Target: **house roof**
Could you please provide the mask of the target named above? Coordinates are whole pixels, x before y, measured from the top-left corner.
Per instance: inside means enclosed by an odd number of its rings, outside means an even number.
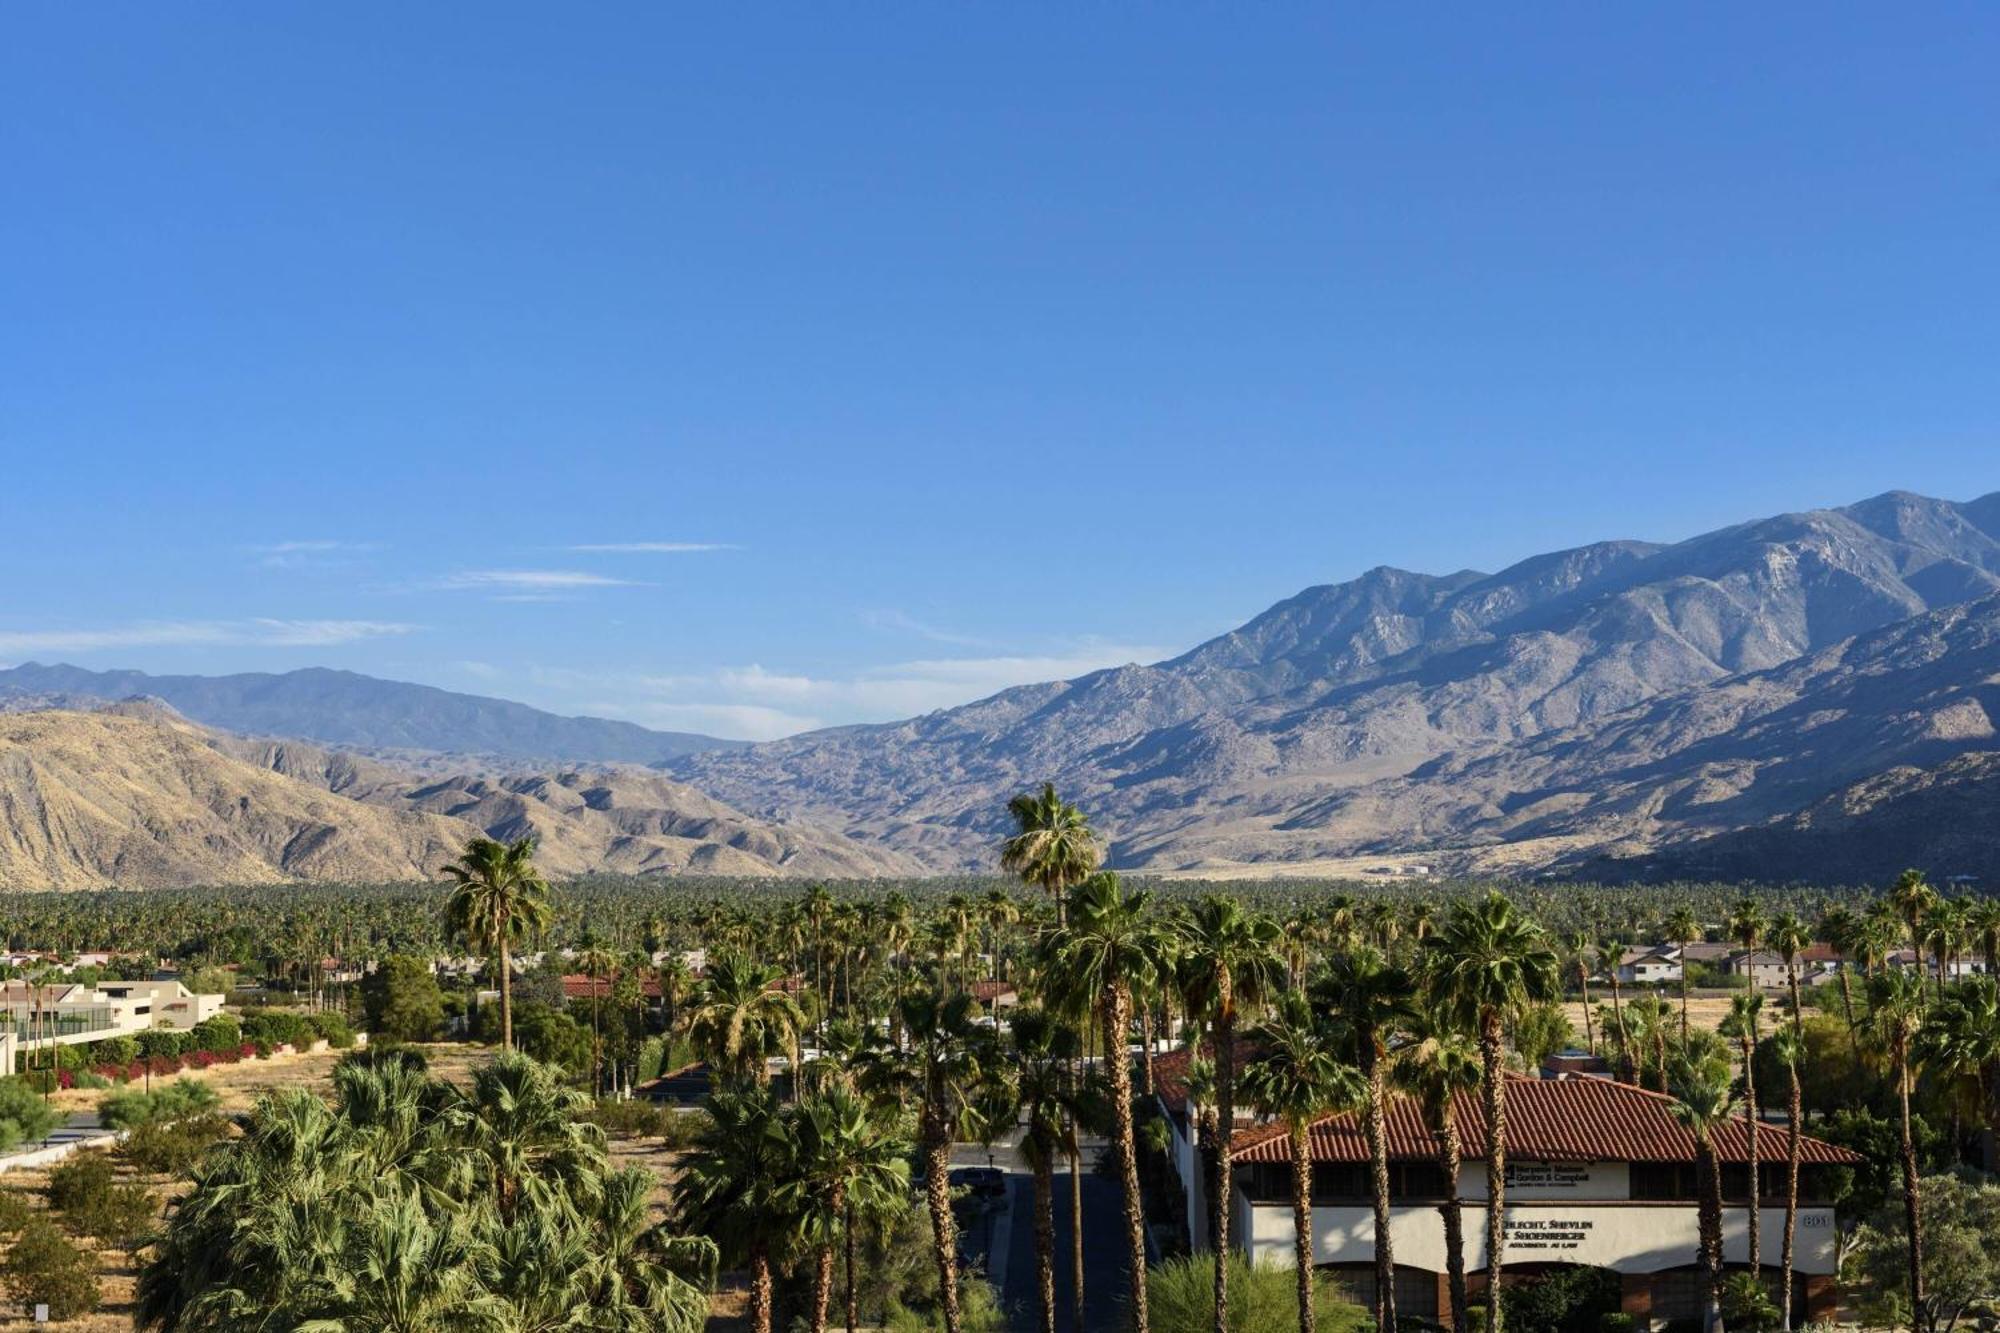
[[[612,996],[616,983],[613,978],[605,977],[595,978],[580,974],[571,974],[563,976],[563,991],[566,999],[607,999]],[[648,976],[640,978],[640,987],[645,999],[659,999],[663,995],[657,979]]]
[[[1506,1151],[1511,1158],[1536,1161],[1696,1161],[1695,1138],[1672,1116],[1673,1097],[1600,1078],[1543,1080],[1510,1074],[1506,1089]],[[1370,1159],[1361,1116],[1343,1111],[1315,1121],[1308,1133],[1314,1161],[1360,1163]],[[1390,1101],[1386,1122],[1389,1157],[1408,1160],[1434,1160],[1438,1148],[1414,1101],[1399,1094]],[[1231,1149],[1238,1162],[1289,1162],[1290,1148],[1283,1125],[1274,1122],[1236,1133]],[[1461,1094],[1454,1103],[1454,1112],[1468,1160],[1486,1157],[1487,1131],[1479,1094]],[[1713,1135],[1719,1158],[1727,1163],[1748,1161],[1748,1120],[1736,1117],[1719,1128]],[[1802,1162],[1817,1165],[1857,1163],[1859,1155],[1807,1136],[1802,1139]]]
[[[997,979],[985,979],[971,983],[970,992],[973,999],[982,1004],[991,1004],[1000,999],[1010,996],[1017,996],[1018,992],[1014,983]]]

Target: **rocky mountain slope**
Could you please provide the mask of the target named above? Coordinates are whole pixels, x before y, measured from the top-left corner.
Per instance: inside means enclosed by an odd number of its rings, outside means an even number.
[[[92,711],[48,710],[0,713],[0,888],[19,889],[269,882],[284,879],[406,880],[431,878],[474,835],[539,837],[541,862],[551,874],[584,873],[855,876],[908,872],[910,864],[890,850],[860,845],[826,831],[755,820],[654,774],[562,772],[553,776],[430,782],[363,759],[293,742],[257,742],[205,732],[150,704],[130,703]]]
[[[2000,592],[2000,494],[1961,504],[1895,492],[1847,508],[1782,515],[1675,543],[1606,542],[1532,558],[1499,573],[1432,576],[1378,568],[1349,583],[1312,588],[1175,660],[1020,688],[904,723],[830,730],[732,752],[700,753],[666,761],[667,770],[734,805],[767,816],[814,819],[910,852],[940,870],[987,863],[1008,794],[1048,777],[1086,804],[1111,837],[1115,863],[1168,870],[1296,863],[1379,850],[1476,847],[1501,839],[1546,839],[1525,861],[1544,865],[1599,842],[1644,844],[1708,828],[1675,812],[1702,804],[1683,787],[1649,815],[1634,778],[1628,801],[1555,794],[1542,823],[1519,815],[1600,724],[1657,700],[1680,699],[1674,725],[1732,715],[1735,678],[1811,662],[1848,639]],[[1624,736],[1623,773],[1680,765],[1756,764],[1757,741],[1724,725],[1701,755],[1685,755],[1670,726],[1634,726]],[[1854,774],[1816,747],[1782,768],[1784,799],[1807,803]],[[1753,783],[1735,795],[1730,817],[1768,818],[1775,787]],[[1805,694],[1834,682],[1814,675],[1798,684]]]
[[[651,764],[700,750],[740,748],[741,743],[688,733],[660,732],[621,721],[554,715],[523,704],[323,668],[308,668],[279,674],[251,673],[223,676],[156,676],[137,671],[91,671],[71,666],[30,663],[0,671],[0,696],[68,696],[120,699],[136,695],[159,698],[196,723],[245,734],[286,736],[351,747],[443,752],[518,761]]]

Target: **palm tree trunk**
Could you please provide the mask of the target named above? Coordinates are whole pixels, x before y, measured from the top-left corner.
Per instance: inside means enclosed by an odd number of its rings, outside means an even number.
[[[855,1210],[850,1202],[844,1217],[845,1280],[845,1320],[847,1333],[854,1333],[858,1322],[858,1305],[856,1291],[856,1274],[857,1220]]]
[[[1587,964],[1579,962],[1579,974],[1583,1013],[1586,1029],[1586,1046],[1589,1053],[1594,1056],[1597,1052],[1597,1044],[1591,1008],[1589,986],[1589,970]]]
[[[1860,1048],[1857,1040],[1848,959],[1841,958],[1838,973],[1845,1022],[1850,1044],[1854,1077],[1854,1087],[1858,1089],[1863,1086],[1862,1077],[1863,1070]]]
[[[925,1113],[924,1138],[927,1200],[933,1230],[934,1256],[940,1279],[940,1301],[947,1333],[959,1333],[961,1316],[957,1278],[957,1241],[955,1224],[950,1204],[949,1163],[951,1133],[943,1118],[935,1109],[927,1107]]]
[[[1761,1280],[1761,1193],[1759,1139],[1760,1113],[1757,1099],[1754,1066],[1755,1052],[1755,1034],[1753,1029],[1744,1034],[1741,1041],[1744,1063],[1745,1096],[1747,1115],[1749,1189],[1748,1194],[1748,1264],[1751,1272]]]
[[[751,1252],[752,1282],[752,1317],[754,1333],[772,1333],[774,1291],[771,1265],[768,1249],[762,1242],[753,1245]]]
[[[1442,1112],[1439,1134],[1439,1164],[1445,1178],[1448,1196],[1440,1208],[1444,1227],[1449,1295],[1451,1304],[1451,1325],[1453,1333],[1467,1333],[1468,1323],[1462,1208],[1459,1192],[1461,1148],[1452,1111],[1448,1103]]]
[[[1698,1142],[1699,1170],[1703,1178],[1699,1222],[1701,1236],[1700,1249],[1705,1278],[1704,1333],[1720,1333],[1722,1321],[1720,1303],[1723,1274],[1722,1256],[1723,1248],[1723,1204],[1720,1167],[1712,1143],[1704,1133]]]
[[[1310,1197],[1311,1167],[1307,1122],[1295,1121],[1290,1127],[1295,1238],[1295,1272],[1300,1333],[1314,1333],[1316,1318],[1314,1303],[1314,1278],[1315,1270]]]
[[[1117,1162],[1120,1171],[1129,1244],[1130,1276],[1130,1306],[1128,1313],[1132,1333],[1149,1333],[1146,1280],[1147,1270],[1143,1201],[1138,1180],[1132,1106],[1131,1069],[1126,1049],[1130,999],[1124,984],[1114,984],[1105,989],[1102,1008],[1105,1028],[1105,1060],[1110,1079]]]
[[[1629,1038],[1623,1015],[1621,994],[1615,966],[1609,973],[1613,1002],[1614,1016],[1617,1032],[1621,1065],[1626,1066],[1625,1075],[1628,1081],[1635,1079],[1629,1047]]]
[[[1141,1079],[1141,1093],[1150,1099],[1154,1094],[1154,1082],[1152,1008],[1151,1003],[1142,1003],[1138,1010],[1138,1018],[1142,1048]]]
[[[1680,941],[1681,949],[1681,965],[1682,973],[1679,984],[1681,1004],[1681,1036],[1684,1043],[1687,1039],[1689,1032],[1689,979],[1685,949],[1687,941]]]
[[[1782,1291],[1781,1295],[1782,1329],[1789,1333],[1793,1326],[1793,1279],[1800,1172],[1802,1153],[1802,1092],[1797,1068],[1794,1064],[1789,1067],[1787,1192],[1781,1263]]]
[[[503,924],[498,943],[498,954],[500,970],[500,990],[503,1052],[513,1050],[511,1031],[511,958]]]
[[[1071,1238],[1072,1242],[1071,1262],[1073,1283],[1072,1304],[1075,1328],[1080,1330],[1086,1327],[1084,1320],[1085,1287],[1084,1248],[1082,1220],[1081,1157],[1077,1124],[1073,1114],[1067,1117],[1067,1149],[1070,1183]]]
[[[1487,1163],[1487,1304],[1486,1333],[1504,1333],[1502,1274],[1504,1265],[1505,1125],[1503,1052],[1500,1014],[1491,1010],[1482,1017],[1480,1040],[1483,1070],[1483,1095],[1488,1140]]]
[[[1037,1151],[1033,1162],[1034,1224],[1041,1333],[1055,1333],[1056,1319],[1056,1305],[1054,1276],[1055,1252],[1053,1213],[1053,1189],[1051,1163],[1046,1151]]]
[[[1228,1258],[1232,1181],[1231,1141],[1234,1130],[1234,1047],[1235,1019],[1231,979],[1226,970],[1218,977],[1215,1064],[1218,1127],[1215,1139],[1215,1193],[1211,1203],[1211,1239],[1214,1249],[1214,1333],[1228,1333]]]
[[[812,1298],[813,1302],[811,1324],[812,1333],[827,1333],[830,1302],[833,1283],[834,1258],[832,1245],[829,1241],[816,1248]]]
[[[1373,1032],[1363,1034],[1361,1053],[1369,1089],[1365,1126],[1371,1157],[1376,1283],[1376,1322],[1380,1333],[1395,1333],[1394,1268],[1390,1214],[1390,1188],[1386,1142],[1385,1107],[1386,1091],[1380,1053]]]
[[[1892,1052],[1897,1075],[1900,1105],[1900,1161],[1903,1185],[1907,1240],[1909,1293],[1913,1328],[1924,1329],[1927,1315],[1923,1275],[1922,1222],[1919,1176],[1911,1129],[1910,1092],[1910,1075],[1907,1046],[1899,1039]]]

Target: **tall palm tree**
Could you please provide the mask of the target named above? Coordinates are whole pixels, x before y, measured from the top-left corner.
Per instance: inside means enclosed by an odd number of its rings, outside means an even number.
[[[1597,1043],[1591,1007],[1589,985],[1596,945],[1587,931],[1578,930],[1567,934],[1562,939],[1563,953],[1575,971],[1579,985],[1586,1032],[1586,1047],[1591,1055],[1597,1054]]]
[[[1066,921],[1048,938],[1045,982],[1054,1001],[1075,1013],[1097,1012],[1104,1038],[1115,1161],[1121,1180],[1130,1253],[1130,1289],[1128,1317],[1134,1333],[1146,1333],[1148,1326],[1144,1211],[1137,1170],[1129,1051],[1132,993],[1149,987],[1160,973],[1163,950],[1162,935],[1146,914],[1151,895],[1144,891],[1126,892],[1113,871],[1096,873],[1072,891]]]
[[[774,1206],[812,1256],[811,1333],[826,1333],[833,1284],[835,1244],[844,1238],[852,1246],[852,1218],[858,1210],[878,1215],[901,1203],[908,1195],[908,1169],[901,1143],[874,1124],[862,1099],[835,1083],[802,1100],[783,1116],[785,1163],[784,1177],[773,1197]],[[853,1258],[849,1251],[850,1290]]]
[[[445,866],[442,873],[453,883],[445,911],[447,929],[473,949],[491,955],[498,975],[503,1049],[512,1049],[511,946],[532,939],[546,929],[551,917],[547,883],[533,863],[534,839],[526,836],[507,844],[483,837],[469,840],[458,862]]]
[[[1870,1021],[1875,1033],[1887,1049],[1896,1080],[1900,1114],[1899,1158],[1903,1184],[1908,1256],[1909,1295],[1914,1328],[1926,1327],[1927,1308],[1922,1265],[1923,1244],[1920,1179],[1914,1146],[1910,1100],[1914,1066],[1922,1053],[1918,1041],[1925,1019],[1928,996],[1920,969],[1890,969],[1870,983]]]
[[[1345,1057],[1359,1069],[1366,1084],[1365,1131],[1370,1151],[1376,1274],[1376,1322],[1381,1333],[1394,1333],[1396,1322],[1386,1123],[1389,1045],[1411,1013],[1412,978],[1371,946],[1336,954],[1312,986],[1311,996],[1318,1011],[1330,1014]]]
[[[1045,1009],[1024,1007],[1013,1012],[1010,1028],[1016,1097],[1027,1124],[1020,1147],[1030,1166],[1033,1182],[1038,1307],[1041,1333],[1054,1333],[1056,1321],[1055,1286],[1055,1240],[1053,1216],[1053,1169],[1064,1144],[1065,1116],[1076,1112],[1068,1070],[1079,1049],[1076,1030]]]
[[[1043,889],[1056,904],[1060,922],[1067,892],[1097,870],[1101,855],[1095,834],[1081,808],[1062,800],[1052,783],[1045,783],[1039,793],[1023,793],[1009,800],[1008,812],[1017,830],[1002,844],[1001,869]]]
[[[1991,976],[1974,976],[1955,985],[1927,1016],[1919,1041],[1919,1052],[1926,1066],[1974,1091],[1986,1128],[1987,1170],[1994,1169],[1993,1150],[2000,1137],[2000,982]]]
[[[1636,1082],[1638,1075],[1630,1060],[1630,1043],[1622,1002],[1619,974],[1624,947],[1614,936],[1606,935],[1599,939],[1596,948],[1606,972],[1612,996],[1613,1024],[1616,1030],[1617,1047],[1622,1067],[1620,1074],[1628,1080]],[[1684,975],[1686,965],[1683,959]]]
[[[1916,955],[1917,966],[1921,972],[1925,953],[1924,922],[1942,903],[1941,895],[1931,886],[1920,870],[1907,868],[1899,877],[1886,896],[1886,906],[1894,911],[1907,929],[1910,946]]]
[[[793,1055],[794,1085],[798,1086],[797,1053],[806,1018],[796,999],[782,987],[781,969],[758,962],[741,953],[725,952],[711,960],[689,1016],[689,1038],[697,1055],[708,1062],[719,1079],[730,1082],[752,1081],[761,1084],[768,1080],[768,1060],[779,1054]]]
[[[616,953],[594,935],[586,934],[575,960],[591,989],[592,1073],[594,1093],[601,1097],[604,1093],[602,1074],[604,1046],[601,1023],[602,980],[611,976],[617,971],[619,959]]]
[[[1743,1068],[1744,1104],[1747,1114],[1747,1132],[1750,1185],[1748,1201],[1748,1243],[1749,1265],[1752,1273],[1761,1273],[1759,1128],[1761,1119],[1756,1091],[1755,1074],[1756,1053],[1759,1042],[1759,1020],[1764,998],[1754,991],[1731,996],[1731,1011],[1720,1027],[1721,1035],[1734,1038],[1738,1043]]]
[[[1560,991],[1558,962],[1540,927],[1517,910],[1507,898],[1497,892],[1456,906],[1442,931],[1425,943],[1425,970],[1436,1003],[1460,1025],[1476,1034],[1481,1053],[1486,1130],[1488,1310],[1487,1333],[1501,1333],[1504,1327],[1503,1298],[1505,1175],[1505,1072],[1503,1038],[1505,1020],[1530,1005],[1550,1002]]]
[[[1669,936],[1679,948],[1681,954],[1680,1001],[1680,1032],[1684,1039],[1688,1033],[1689,991],[1690,983],[1686,954],[1687,947],[1702,935],[1702,925],[1691,908],[1683,905],[1676,908],[1669,916],[1666,927]]]
[[[1438,1166],[1445,1183],[1445,1197],[1439,1207],[1444,1230],[1453,1333],[1467,1333],[1468,1314],[1461,1202],[1459,1188],[1462,1151],[1456,1116],[1456,1098],[1477,1088],[1480,1080],[1479,1049],[1464,1033],[1430,1007],[1419,1007],[1412,1019],[1408,1041],[1396,1052],[1395,1077],[1398,1084],[1415,1096],[1437,1147]]]
[[[1768,1047],[1777,1063],[1786,1070],[1788,1078],[1788,1107],[1786,1197],[1781,1260],[1781,1298],[1782,1328],[1788,1331],[1792,1328],[1792,1294],[1802,1146],[1802,1092],[1799,1071],[1805,1056],[1805,1045],[1801,1029],[1792,1026],[1774,1033]]]
[[[961,1312],[957,1272],[957,1233],[950,1200],[949,1166],[952,1144],[963,1134],[970,1136],[983,1098],[1001,1072],[992,1036],[976,1025],[976,1004],[966,993],[932,988],[909,991],[898,1001],[897,1014],[903,1041],[872,1047],[860,1070],[864,1085],[879,1095],[915,1098],[918,1112],[918,1148],[933,1236],[933,1256],[939,1276],[940,1304],[947,1333],[961,1333]]]
[[[1254,1013],[1285,981],[1281,930],[1271,918],[1246,910],[1238,898],[1212,894],[1200,900],[1180,921],[1177,956],[1179,984],[1189,1016],[1212,1023],[1217,1131],[1213,1139],[1214,1182],[1210,1206],[1210,1241],[1214,1256],[1214,1333],[1227,1333],[1229,1227],[1233,1178],[1229,1144],[1234,1132],[1236,1039],[1238,1020],[1245,1011]]]
[[[1866,920],[1851,909],[1843,906],[1835,906],[1827,910],[1820,919],[1819,932],[1839,957],[1835,963],[1842,1004],[1843,1015],[1854,1059],[1854,1071],[1858,1083],[1861,1066],[1853,1001],[1851,972],[1863,953],[1868,930]]]
[[[1701,1260],[1706,1280],[1704,1333],[1717,1333],[1721,1326],[1721,1292],[1723,1281],[1723,1235],[1721,1175],[1713,1134],[1732,1114],[1726,1064],[1719,1068],[1709,1062],[1683,1061],[1675,1072],[1671,1113],[1695,1138],[1700,1188],[1699,1223]]]
[[[1340,1060],[1330,1036],[1315,1019],[1312,1006],[1296,991],[1286,993],[1273,1016],[1255,1029],[1258,1052],[1242,1072],[1243,1093],[1261,1113],[1281,1120],[1286,1128],[1292,1167],[1298,1323],[1300,1333],[1315,1333],[1314,1282],[1316,1269],[1310,1198],[1312,1169],[1308,1132],[1313,1121],[1328,1110],[1358,1107],[1367,1097],[1366,1080],[1358,1069]]]
[[[715,1242],[727,1261],[746,1260],[751,1270],[751,1314],[754,1333],[770,1333],[774,1325],[773,1240],[785,1225],[778,1198],[789,1165],[777,1098],[764,1086],[748,1086],[716,1092],[707,1100],[708,1117],[675,1186],[675,1219],[680,1225]]]

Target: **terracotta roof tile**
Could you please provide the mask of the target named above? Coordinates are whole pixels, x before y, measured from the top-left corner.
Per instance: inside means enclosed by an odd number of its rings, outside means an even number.
[[[1695,1161],[1695,1138],[1671,1115],[1673,1097],[1600,1078],[1544,1080],[1510,1075],[1507,1086],[1506,1143],[1509,1158],[1539,1161]],[[1350,1111],[1322,1117],[1308,1134],[1314,1161],[1365,1162],[1369,1155],[1360,1116]],[[1413,1100],[1399,1095],[1391,1100],[1386,1120],[1389,1157],[1393,1159],[1433,1159],[1437,1148]],[[1247,1162],[1289,1162],[1289,1148],[1282,1125],[1274,1123],[1239,1132],[1231,1143],[1236,1160]],[[1457,1098],[1454,1111],[1468,1162],[1485,1157],[1487,1135],[1480,1097],[1475,1093]],[[1715,1136],[1719,1157],[1726,1162],[1748,1161],[1748,1121],[1739,1117],[1722,1126]],[[1802,1161],[1808,1164],[1850,1164],[1861,1160],[1856,1154],[1807,1136],[1802,1140]],[[1765,1125],[1760,1134],[1760,1157],[1783,1159],[1784,1127]]]

